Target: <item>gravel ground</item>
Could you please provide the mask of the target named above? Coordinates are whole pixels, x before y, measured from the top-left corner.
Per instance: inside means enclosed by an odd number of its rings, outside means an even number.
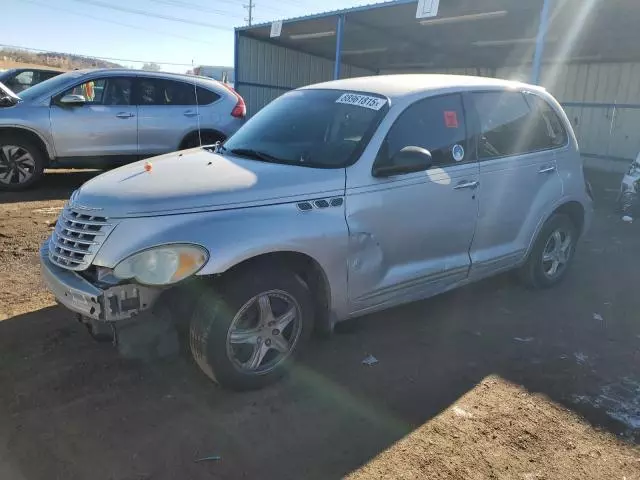
[[[551,291],[533,292],[521,288],[506,275],[435,298],[353,321],[350,330],[327,341],[315,340],[287,380],[264,391],[240,394],[224,391],[207,382],[188,360],[178,358],[149,363],[120,359],[110,345],[97,344],[41,286],[36,257],[38,248],[71,190],[91,176],[88,172],[50,173],[39,189],[23,194],[0,194],[0,480],[204,479],[399,478],[487,479],[640,479],[640,296],[637,292],[640,223],[624,224],[612,208],[619,177],[593,176],[598,202],[594,226],[580,246],[572,272],[565,283]],[[372,367],[360,363],[370,353],[380,361]],[[215,454],[220,460],[195,461]]]

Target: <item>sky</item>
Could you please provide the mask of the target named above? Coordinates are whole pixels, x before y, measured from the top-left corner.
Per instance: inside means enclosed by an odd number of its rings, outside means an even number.
[[[128,67],[139,68],[143,62],[156,62],[166,71],[185,72],[193,65],[233,65],[234,27],[246,25],[247,10],[242,6],[250,0],[0,0],[3,4],[3,16],[12,20],[3,22],[0,32],[0,46],[7,45],[77,54],[81,55],[122,59],[116,62]],[[366,0],[323,0],[320,4],[311,0],[254,0],[254,24],[371,3]]]

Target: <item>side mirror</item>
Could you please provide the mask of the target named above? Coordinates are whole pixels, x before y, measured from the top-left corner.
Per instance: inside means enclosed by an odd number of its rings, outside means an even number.
[[[67,94],[62,97],[59,101],[60,104],[67,106],[82,105],[86,103],[86,98],[82,95],[71,94]]]
[[[413,146],[407,146],[402,149],[393,156],[389,164],[385,165],[380,165],[374,168],[373,175],[375,177],[383,178],[398,175],[424,171],[428,170],[431,166],[433,162],[432,156],[430,152],[424,148]]]

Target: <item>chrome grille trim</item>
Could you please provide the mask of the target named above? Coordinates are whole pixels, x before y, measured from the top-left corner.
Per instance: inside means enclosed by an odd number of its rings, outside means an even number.
[[[113,230],[114,225],[108,222],[106,217],[98,215],[83,209],[76,209],[67,205],[63,210],[57,222],[49,242],[49,259],[57,266],[71,270],[85,270],[90,265],[106,237]]]

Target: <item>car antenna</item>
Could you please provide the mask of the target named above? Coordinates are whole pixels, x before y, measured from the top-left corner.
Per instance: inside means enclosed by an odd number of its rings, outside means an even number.
[[[201,129],[199,111],[199,103],[198,98],[196,80],[195,75],[195,66],[192,58],[192,63],[193,81],[194,91],[196,106],[196,115],[198,131],[199,146],[202,146],[202,142]]]

